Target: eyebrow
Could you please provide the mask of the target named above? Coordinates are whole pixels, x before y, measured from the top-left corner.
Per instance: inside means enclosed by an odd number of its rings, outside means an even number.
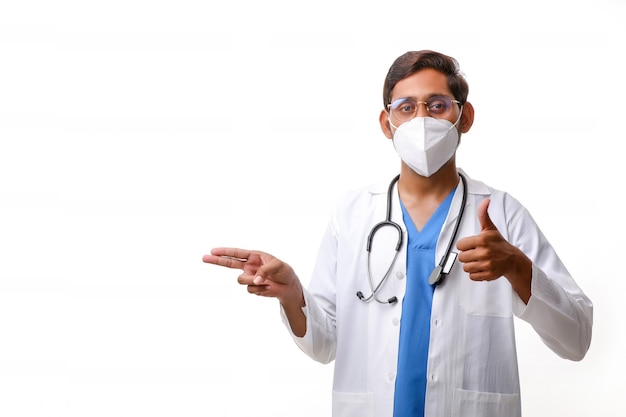
[[[391,103],[393,103],[400,100],[411,100],[416,102],[421,101],[416,98],[417,97],[411,96],[407,96],[403,97],[400,97],[391,101]],[[435,93],[428,95],[425,101],[426,101],[434,97],[442,96],[446,97],[450,97],[446,94],[440,93]]]

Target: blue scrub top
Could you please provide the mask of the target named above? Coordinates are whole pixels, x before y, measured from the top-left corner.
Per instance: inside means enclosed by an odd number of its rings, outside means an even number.
[[[454,189],[441,204],[425,225],[421,231],[417,230],[403,204],[401,204],[404,222],[406,226],[408,235],[407,252],[407,274],[406,291],[403,301],[399,343],[398,366],[394,398],[394,417],[424,417],[427,366],[430,332],[430,321],[434,286],[428,283],[429,277],[435,266],[435,253],[438,237],[450,207],[454,193]]]

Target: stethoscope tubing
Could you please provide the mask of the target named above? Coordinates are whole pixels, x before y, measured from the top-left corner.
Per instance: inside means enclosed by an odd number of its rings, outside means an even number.
[[[371,294],[366,298],[361,291],[357,291],[357,297],[365,302],[369,301],[373,299],[382,304],[394,304],[398,298],[394,296],[385,301],[378,298],[377,294],[384,283],[387,279],[397,259],[403,240],[403,231],[399,224],[391,220],[393,188],[399,179],[399,173],[389,184],[387,195],[387,203],[385,220],[378,223],[374,226],[368,235],[366,246],[367,256],[367,262],[368,282]],[[378,230],[386,226],[391,226],[395,228],[398,234],[394,257],[389,267],[380,281],[376,286],[371,275],[371,249],[374,236]],[[444,255],[431,274],[428,282],[432,285],[440,285],[447,274],[442,270],[448,261],[453,245],[457,235],[464,212],[467,199],[467,181],[463,174],[459,173],[463,186],[463,191],[461,205],[457,219],[451,237]]]

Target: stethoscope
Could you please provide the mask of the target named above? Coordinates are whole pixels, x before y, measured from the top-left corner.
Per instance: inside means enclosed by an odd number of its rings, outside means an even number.
[[[391,220],[392,202],[393,189],[398,180],[401,175],[397,175],[391,182],[388,189],[387,198],[386,218],[373,227],[368,236],[366,248],[367,254],[367,263],[368,281],[371,293],[369,297],[365,297],[360,290],[356,294],[359,299],[366,302],[373,299],[382,304],[393,304],[398,301],[396,295],[386,300],[382,300],[378,298],[377,293],[388,277],[395,264],[401,246],[403,241],[403,231],[399,224]],[[375,287],[371,273],[371,248],[373,239],[376,233],[385,226],[390,226],[396,229],[398,236],[395,252],[393,259],[381,281]],[[429,285],[437,285],[441,284],[450,271],[455,260],[458,254],[451,251],[463,216],[467,197],[467,184],[464,175],[459,173],[463,186],[462,200],[451,238],[449,242],[445,253],[438,264],[433,270],[430,275],[429,280]]]

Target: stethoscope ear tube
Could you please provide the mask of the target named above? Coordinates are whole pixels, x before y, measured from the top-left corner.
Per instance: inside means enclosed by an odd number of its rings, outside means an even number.
[[[385,226],[391,226],[395,227],[398,233],[398,238],[395,250],[399,251],[402,244],[403,238],[403,232],[400,226],[396,223],[391,220],[392,206],[392,202],[393,188],[399,179],[400,175],[399,173],[390,183],[388,189],[387,195],[386,210],[386,216],[384,221],[380,222],[373,227],[368,236],[366,247],[366,251],[370,252],[374,235],[381,228]]]
[[[461,205],[459,212],[450,241],[444,255],[438,264],[431,273],[429,280],[429,285],[438,285],[442,283],[449,271],[444,271],[444,267],[445,267],[451,254],[452,248],[456,238],[464,212],[467,198],[467,182],[463,174],[459,173],[463,186],[463,191]],[[456,253],[455,258],[456,260]]]

